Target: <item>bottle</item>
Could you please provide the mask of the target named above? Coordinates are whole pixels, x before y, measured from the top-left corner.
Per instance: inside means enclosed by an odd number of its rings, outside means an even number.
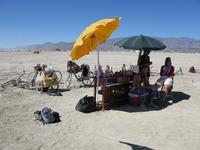
[[[110,67],[107,65],[105,72],[105,77],[110,77]]]
[[[122,67],[122,75],[125,75],[126,71],[126,67],[124,63]]]
[[[120,76],[124,75],[123,74],[122,70],[120,70],[119,75]]]
[[[105,71],[105,77],[107,77],[108,66],[107,64]]]
[[[113,71],[113,67],[111,67],[111,69],[110,76],[113,77],[114,75]]]
[[[99,65],[99,77],[103,77],[103,74],[102,67],[103,66]]]

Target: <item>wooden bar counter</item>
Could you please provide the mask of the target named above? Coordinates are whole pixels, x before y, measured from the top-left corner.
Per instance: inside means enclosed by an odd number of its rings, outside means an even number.
[[[122,101],[126,101],[128,98],[128,94],[132,86],[133,77],[135,76],[131,75],[127,76],[112,77],[106,78],[99,78],[99,87],[101,84],[102,88],[102,89],[98,91],[98,94],[102,94],[102,102],[101,100],[97,100],[99,101],[98,103],[102,108],[102,110],[106,109],[106,107],[115,103]],[[91,77],[94,78],[94,93],[93,93],[96,100],[96,93],[97,77]]]

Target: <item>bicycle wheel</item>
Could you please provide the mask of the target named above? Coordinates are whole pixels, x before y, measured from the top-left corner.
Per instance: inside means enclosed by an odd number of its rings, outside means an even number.
[[[51,86],[51,90],[52,89],[58,90],[59,88],[59,82],[55,83],[57,84]]]
[[[64,81],[64,86],[66,89],[70,86],[72,79],[72,73],[71,72],[67,72],[67,76],[65,82]]]
[[[43,91],[43,87],[44,89],[42,82],[43,81],[37,81],[36,84],[36,90],[38,93],[42,93]]]
[[[13,84],[13,86],[16,82],[17,81],[13,79],[13,80],[8,81],[2,84],[1,85],[2,89],[3,88],[8,85],[11,84]]]
[[[26,83],[25,85],[25,89],[31,90],[30,85],[29,87],[29,83]]]
[[[87,77],[83,77],[82,83],[86,86],[90,86],[93,82],[93,78],[90,77],[93,76],[93,72],[89,71]]]
[[[60,71],[56,70],[53,71],[55,72],[58,79],[57,81],[60,82],[62,79],[62,73]]]
[[[37,75],[36,76],[37,72],[35,71],[33,71],[29,73],[28,78],[28,82],[30,87],[33,87],[35,84],[35,82]]]

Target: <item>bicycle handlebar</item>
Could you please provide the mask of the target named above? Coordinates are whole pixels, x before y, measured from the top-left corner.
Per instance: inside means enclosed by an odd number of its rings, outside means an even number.
[[[25,73],[25,70],[23,68],[23,74],[18,77],[19,80]]]

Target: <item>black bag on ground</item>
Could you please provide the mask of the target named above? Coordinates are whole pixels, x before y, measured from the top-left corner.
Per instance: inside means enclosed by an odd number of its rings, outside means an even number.
[[[96,102],[94,97],[90,96],[87,96],[86,94],[86,96],[80,99],[75,108],[77,111],[88,113],[88,112],[92,112],[97,110],[96,106]]]

